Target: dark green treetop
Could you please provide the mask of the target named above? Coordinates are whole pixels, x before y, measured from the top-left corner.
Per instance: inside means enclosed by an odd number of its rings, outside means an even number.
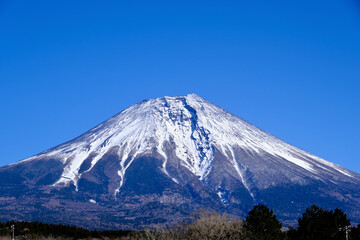
[[[345,239],[345,227],[350,226],[350,221],[342,210],[337,208],[334,210],[325,210],[315,205],[309,207],[303,215],[298,221],[298,228],[295,233],[290,234],[295,236],[291,239],[312,240],[341,240]]]
[[[244,226],[247,231],[252,239],[265,240],[281,240],[286,239],[286,234],[281,231],[282,225],[277,219],[272,209],[271,211],[266,205],[258,204],[251,210],[246,218]]]

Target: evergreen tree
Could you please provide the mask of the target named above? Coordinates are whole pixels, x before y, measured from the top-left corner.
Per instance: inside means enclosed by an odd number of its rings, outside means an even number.
[[[359,225],[358,223],[357,228],[356,227],[352,227],[350,233],[350,239],[353,240],[360,240],[360,223]]]
[[[249,235],[250,239],[265,240],[281,240],[286,239],[286,234],[281,231],[282,225],[277,219],[273,211],[264,205],[258,204],[251,210],[246,218],[244,226]]]
[[[298,228],[296,233],[292,232],[290,238],[296,240],[341,240],[345,239],[345,232],[344,228],[350,225],[350,220],[348,220],[346,214],[342,210],[335,208],[337,209],[329,211],[320,208],[315,205],[309,207],[303,215],[298,221]]]

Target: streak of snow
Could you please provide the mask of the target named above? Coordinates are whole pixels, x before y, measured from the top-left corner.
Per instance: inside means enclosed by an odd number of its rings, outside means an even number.
[[[250,195],[253,199],[255,202],[255,199],[254,194],[253,194],[244,177],[244,173],[240,168],[236,160],[235,155],[231,147],[228,148],[231,153],[231,157],[230,158],[232,159],[232,163],[234,167],[240,178],[240,179],[244,186],[246,188]]]

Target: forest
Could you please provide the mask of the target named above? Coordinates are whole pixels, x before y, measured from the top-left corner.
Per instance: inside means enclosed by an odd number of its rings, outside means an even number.
[[[298,224],[296,228],[284,228],[277,218],[273,211],[264,205],[258,204],[252,209],[244,220],[237,219],[224,214],[202,210],[193,214],[193,221],[189,223],[181,223],[167,228],[161,227],[155,227],[136,231],[122,230],[102,231],[85,229],[67,225],[59,225],[36,222],[16,222],[12,221],[4,223],[0,222],[0,239],[12,239],[12,225],[14,228],[14,235],[15,239],[23,240],[32,239],[134,239],[141,240],[145,239],[152,240],[175,240],[186,239],[199,240],[203,239],[244,240],[341,240],[345,239],[354,240],[360,240],[360,223],[356,226],[352,226],[350,221],[341,209],[329,210],[323,209],[315,205],[308,208],[306,210],[298,220]]]

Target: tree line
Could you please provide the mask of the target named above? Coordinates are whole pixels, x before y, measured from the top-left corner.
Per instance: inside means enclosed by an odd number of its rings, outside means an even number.
[[[315,205],[308,208],[298,220],[298,224],[297,228],[290,228],[285,231],[273,211],[264,205],[258,204],[251,209],[245,220],[240,220],[218,212],[200,211],[194,214],[192,223],[183,223],[167,228],[157,228],[147,229],[143,231],[127,231],[123,230],[109,231],[103,231],[89,230],[67,225],[59,225],[36,222],[14,222],[0,223],[0,235],[5,236],[10,236],[11,230],[11,225],[15,225],[15,236],[21,237],[21,239],[35,239],[39,237],[66,238],[75,239],[98,238],[123,239],[172,240],[189,239],[193,240],[208,239],[230,240],[234,239],[245,240],[341,240],[346,239],[346,233],[349,240],[360,240],[360,224],[356,227],[352,227],[350,221],[341,209],[330,210],[322,209]]]
[[[355,240],[360,240],[360,224],[356,227],[352,227],[350,221],[342,210],[337,208],[334,210],[328,210],[317,207],[319,206],[314,205],[306,209],[306,212],[302,214],[302,217],[298,219],[298,224],[297,228],[290,228],[286,231],[282,231],[282,225],[277,219],[273,211],[263,205],[256,205],[249,213],[248,217],[245,219],[244,226],[250,237],[249,239],[268,240],[346,240],[346,231],[348,231],[348,239]]]
[[[97,238],[101,238],[105,237],[112,238],[117,238],[131,235],[136,231],[118,230],[104,231],[90,230],[74,226],[69,225],[57,224],[50,224],[38,222],[29,222],[21,221],[19,222],[11,221],[4,223],[0,222],[0,236],[10,236],[11,232],[11,226],[14,224],[15,236],[20,236],[24,239],[36,239],[37,237],[66,238],[76,239]]]

